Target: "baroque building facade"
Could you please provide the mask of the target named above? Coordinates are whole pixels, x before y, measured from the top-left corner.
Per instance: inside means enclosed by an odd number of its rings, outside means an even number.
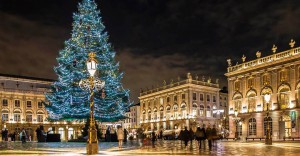
[[[46,103],[45,95],[49,90],[50,86],[53,82],[53,80],[21,76],[7,75],[2,74],[0,77],[0,104],[1,118],[0,126],[1,130],[6,129],[8,130],[9,134],[16,132],[17,136],[16,137],[17,141],[19,138],[19,134],[23,127],[27,131],[27,135],[31,136],[31,140],[37,140],[36,134],[35,130],[40,126],[43,125],[45,132],[53,133],[57,133],[61,134],[61,140],[68,140],[77,138],[81,134],[81,130],[84,124],[79,122],[53,122],[47,121],[48,114],[43,104]]]
[[[219,100],[220,98],[218,79],[216,83],[212,83],[210,77],[206,82],[203,76],[201,81],[196,75],[194,80],[189,72],[186,79],[182,80],[181,81],[179,77],[177,82],[172,81],[168,85],[164,80],[163,86],[143,91],[142,89],[139,97],[140,101],[140,117],[141,127],[145,132],[145,133],[153,131],[157,132],[162,130],[164,134],[170,133],[173,134],[177,133],[185,127],[191,128],[195,131],[198,126],[219,124],[220,120],[219,119],[224,117],[224,105],[220,106]]]
[[[274,45],[272,49],[274,53],[265,57],[261,57],[261,52],[256,52],[257,59],[247,62],[245,56],[243,56],[242,61],[244,63],[233,66],[232,67],[230,58],[227,60],[228,64],[227,73],[225,74],[228,78],[229,117],[230,137],[241,136],[251,138],[263,138],[266,136],[268,123],[269,122],[271,134],[273,139],[282,139],[288,137],[299,137],[299,130],[300,126],[299,121],[300,76],[300,47],[294,48],[295,41],[291,40],[290,44],[291,49],[282,52],[276,53],[277,47]],[[271,95],[271,99],[269,101],[265,101],[265,95],[267,94]],[[270,117],[268,121],[266,116]]]

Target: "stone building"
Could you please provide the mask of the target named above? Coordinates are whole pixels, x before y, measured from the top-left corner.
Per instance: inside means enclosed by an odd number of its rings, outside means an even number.
[[[61,133],[61,140],[68,140],[72,138],[77,138],[81,133],[81,129],[84,125],[83,123],[75,122],[51,122],[47,121],[48,115],[43,103],[46,102],[45,97],[45,93],[49,91],[50,86],[54,80],[45,79],[29,77],[9,75],[0,74],[0,104],[1,118],[0,127],[2,130],[6,128],[9,133],[17,132],[17,141],[19,138],[19,134],[23,127],[26,129],[28,136],[31,136],[31,140],[37,140],[35,130],[42,124],[45,132],[56,133]]]
[[[129,109],[125,114],[126,117],[127,115],[127,119],[124,120],[122,124],[123,124],[123,128],[126,128],[128,130],[129,134],[129,136],[132,135],[135,139],[136,137],[138,127],[139,129],[140,127],[140,103],[133,105],[129,108]]]
[[[274,45],[272,49],[273,53],[264,57],[261,57],[261,51],[256,53],[257,58],[251,61],[247,61],[245,56],[242,57],[242,63],[233,66],[230,59],[227,60],[228,64],[227,73],[225,74],[228,78],[229,117],[230,133],[230,137],[234,137],[237,135],[250,138],[265,138],[267,123],[270,123],[271,134],[273,139],[282,139],[285,137],[299,137],[299,97],[300,85],[299,81],[300,75],[300,47],[294,48],[295,41],[291,40],[290,45],[291,49],[286,50],[278,53],[276,51],[277,47]],[[265,101],[265,95],[269,94],[271,95],[270,101]],[[267,120],[267,111],[269,114],[270,120]]]
[[[173,80],[168,84],[164,80],[163,86],[143,91],[142,89],[139,97],[141,106],[140,107],[140,117],[141,127],[147,132],[164,130],[164,134],[167,133],[176,133],[186,126],[187,127],[196,130],[196,126],[220,124],[218,119],[223,118],[224,113],[224,109],[220,105],[219,101],[220,97],[218,79],[214,84],[209,77],[206,81],[204,77],[200,78],[196,75],[193,79],[191,74],[189,72],[186,79],[180,80],[179,77],[177,82],[173,82]]]

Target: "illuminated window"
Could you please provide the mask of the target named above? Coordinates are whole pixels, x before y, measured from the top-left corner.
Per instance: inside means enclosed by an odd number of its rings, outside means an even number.
[[[287,70],[283,70],[279,72],[279,76],[280,82],[288,81],[287,80]]]
[[[204,95],[202,94],[200,94],[200,101],[204,101]]]
[[[15,100],[15,107],[20,107],[20,100]]]
[[[173,107],[173,110],[176,111],[178,110],[178,105],[176,103]]]
[[[199,111],[200,116],[204,116],[204,106],[202,105],[200,105],[200,113]]]
[[[211,117],[211,111],[210,106],[207,106],[206,112],[206,116],[209,117]]]
[[[266,136],[267,132],[267,125],[269,121],[269,124],[270,128],[269,126],[270,130],[270,131],[272,135],[272,119],[270,116],[269,118],[265,117],[264,120],[264,136]],[[268,121],[268,119],[269,119],[269,120]]]
[[[249,135],[256,135],[256,119],[254,118],[250,118],[249,121]]]
[[[27,114],[26,117],[26,122],[32,122],[32,114]]]
[[[234,88],[236,91],[240,90],[240,81],[236,81],[234,84]]]
[[[2,101],[2,105],[3,107],[7,107],[8,105],[8,100],[7,99],[3,99]]]
[[[197,98],[196,93],[193,93],[193,100],[195,100],[196,102]]]
[[[263,85],[270,85],[270,80],[269,75],[265,74],[264,76],[263,74]]]
[[[182,94],[182,100],[185,100],[185,94]]]
[[[18,113],[14,114],[14,121],[18,121],[17,122],[21,121],[20,115],[21,114]]]
[[[237,132],[239,137],[240,136],[242,135],[242,125],[241,125],[238,123],[236,123],[236,134]]]
[[[207,101],[210,101],[210,95],[207,95]]]
[[[254,79],[253,78],[249,78],[248,81],[248,88],[252,88],[254,85]]]
[[[27,106],[28,108],[32,107],[31,101],[27,101]]]
[[[160,103],[162,106],[163,102],[163,98],[160,98]]]
[[[42,102],[40,100],[38,103],[38,108],[42,108],[43,106]]]
[[[7,113],[3,113],[2,116],[2,121],[8,121],[8,114]]]
[[[43,122],[43,115],[37,115],[37,122]]]
[[[288,107],[289,103],[289,90],[288,88],[284,88],[280,90],[279,95],[279,101],[280,109],[286,109]]]

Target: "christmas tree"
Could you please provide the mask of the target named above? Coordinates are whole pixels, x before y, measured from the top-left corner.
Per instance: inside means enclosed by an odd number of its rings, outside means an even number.
[[[115,53],[112,47],[108,42],[108,35],[104,30],[105,28],[101,20],[100,13],[94,0],[83,0],[78,7],[79,12],[73,15],[74,20],[71,38],[65,42],[64,49],[61,50],[57,59],[58,65],[54,69],[59,79],[52,85],[50,93],[46,94],[47,100],[51,103],[45,106],[49,115],[49,119],[56,120],[64,120],[85,119],[89,117],[89,92],[82,90],[79,86],[80,80],[89,78],[89,75],[85,65],[88,58],[88,54],[93,51],[96,55],[96,58],[98,62],[96,77],[106,82],[104,89],[95,92],[94,97],[95,103],[94,116],[96,120],[103,121],[117,121],[124,118],[124,114],[130,105],[129,98],[129,90],[123,88],[121,81],[123,73],[119,72],[119,64],[115,60]]]

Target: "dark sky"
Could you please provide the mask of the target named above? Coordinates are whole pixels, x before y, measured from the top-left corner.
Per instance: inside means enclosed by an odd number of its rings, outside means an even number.
[[[171,79],[176,80],[179,75],[183,77],[188,72],[201,76],[212,77],[213,81],[218,77],[221,82],[221,86],[226,85],[227,81],[224,75],[227,67],[226,58],[234,59],[233,64],[240,61],[244,53],[248,59],[254,59],[256,51],[262,51],[262,57],[270,54],[273,43],[277,44],[279,52],[289,48],[288,43],[291,38],[296,39],[296,44],[300,42],[300,1],[292,0],[279,1],[267,0],[256,1],[212,0],[174,0],[170,1],[158,0],[97,0],[106,30],[110,36],[110,40],[117,53],[117,59],[120,63],[121,69],[125,74],[123,81],[125,87],[131,90],[133,101],[138,102],[139,89],[159,85],[165,80],[169,83]],[[72,13],[76,11],[78,0],[0,0],[0,73],[57,79],[52,67],[57,64],[56,59],[59,50],[63,48],[63,42],[70,37],[72,21]]]

